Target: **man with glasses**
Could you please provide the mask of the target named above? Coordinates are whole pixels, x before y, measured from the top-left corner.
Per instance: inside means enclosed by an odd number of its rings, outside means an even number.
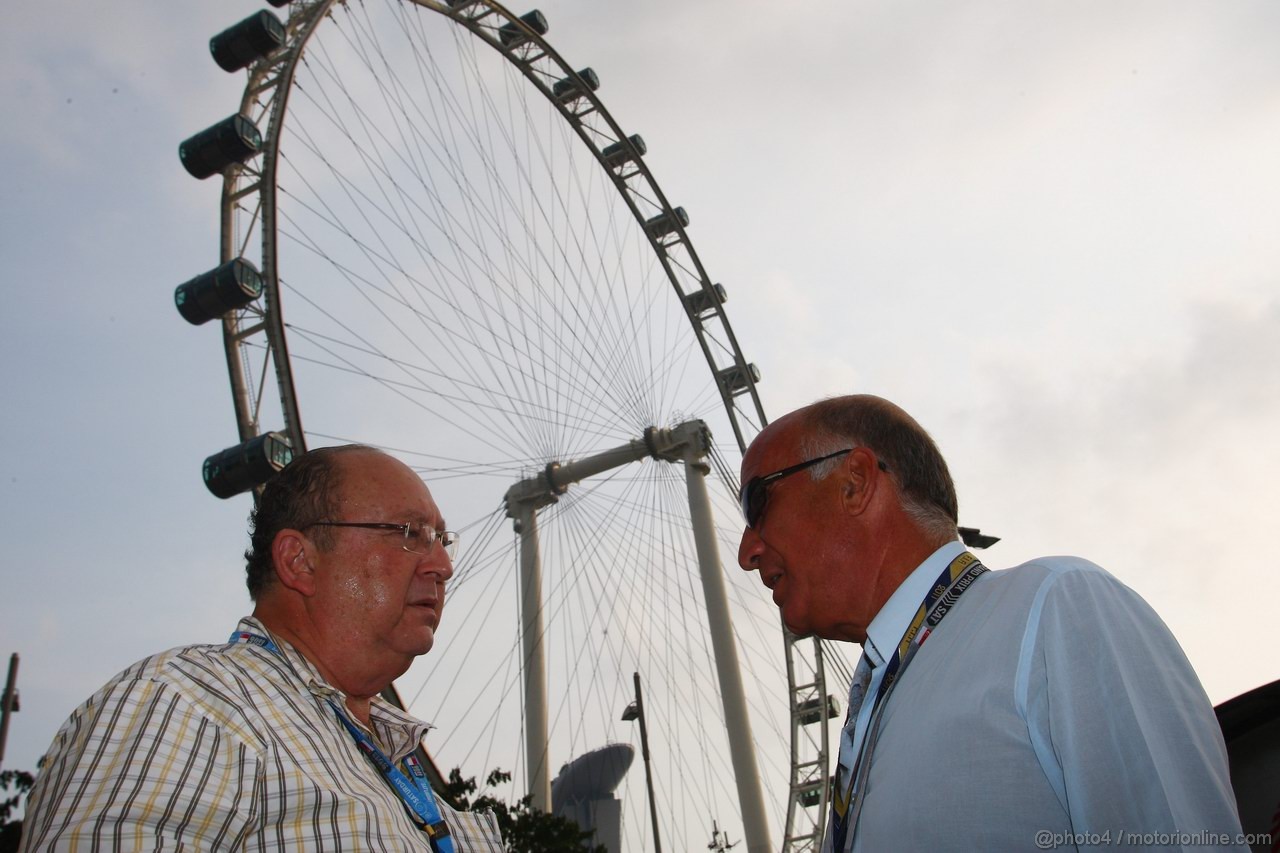
[[[743,458],[741,500],[746,523],[738,556],[743,569],[757,572],[794,633],[863,644],[863,653],[852,679],[823,850],[995,850],[1103,847],[1175,849],[1209,846],[1243,849],[1221,733],[1200,682],[1167,627],[1141,598],[1093,563],[1070,557],[1041,558],[1009,570],[990,572],[957,540],[957,496],[946,464],[930,436],[906,412],[879,397],[853,396],[822,401],[788,415],[761,431]]]
[[[434,644],[457,543],[423,481],[400,461],[366,446],[315,449],[295,460],[266,485],[253,517],[246,579],[255,612],[240,622],[227,644],[182,647],[145,659],[120,674],[74,712],[55,738],[29,801],[24,827],[24,850],[116,849],[429,850],[439,853],[503,851],[492,815],[456,813],[434,795],[414,752],[428,727],[383,700],[379,694]]]

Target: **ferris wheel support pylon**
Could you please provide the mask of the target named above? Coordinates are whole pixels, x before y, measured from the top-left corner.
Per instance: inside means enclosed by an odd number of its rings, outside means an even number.
[[[551,812],[548,715],[546,692],[546,658],[541,565],[537,529],[537,501],[521,501],[516,506],[515,527],[520,537],[520,608],[525,706],[527,788],[533,808],[546,812]]]
[[[699,566],[728,732],[731,757],[737,786],[748,853],[768,853],[769,836],[759,772],[754,749],[741,672],[734,644],[733,631],[709,496],[705,480],[708,470],[705,460],[710,451],[709,433],[704,428],[695,431],[681,447],[681,456],[685,466],[690,508]]]
[[[724,581],[711,504],[705,480],[709,467],[705,461],[711,450],[710,431],[702,421],[689,421],[667,429],[650,427],[642,438],[587,458],[563,464],[551,462],[541,474],[512,485],[505,497],[508,516],[514,519],[521,541],[521,610],[525,679],[525,707],[528,786],[535,807],[549,812],[549,776],[543,611],[536,519],[537,510],[555,502],[570,486],[587,478],[650,457],[661,461],[682,463],[685,470],[690,513],[722,701],[748,853],[768,853],[769,837],[763,794]]]

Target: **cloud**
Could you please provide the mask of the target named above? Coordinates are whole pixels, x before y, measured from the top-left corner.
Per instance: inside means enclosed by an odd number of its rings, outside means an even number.
[[[1048,363],[1031,353],[1010,351],[998,358],[988,353],[978,374],[982,391],[938,423],[962,497],[962,521],[1006,538],[993,551],[993,562],[1004,566],[1047,553],[1074,553],[1097,561],[1144,595],[1167,620],[1216,700],[1257,685],[1248,661],[1232,655],[1222,632],[1211,629],[1225,618],[1237,622],[1273,584],[1256,557],[1268,551],[1279,506],[1273,485],[1280,476],[1280,443],[1274,438],[1280,417],[1280,379],[1273,368],[1280,358],[1280,300],[1219,297],[1187,306],[1187,332],[1178,344],[1120,358],[1100,342],[1080,341],[1080,361],[1067,365]],[[1242,626],[1245,646],[1271,644],[1266,625]]]
[[[841,351],[830,346],[832,330],[838,335],[842,317],[821,300],[821,295],[790,273],[774,270],[756,276],[749,289],[744,287],[729,291],[727,308],[745,358],[749,362],[756,363],[763,373],[759,389],[766,413],[772,420],[789,411],[836,392],[831,389],[855,389],[861,377],[856,346]]]
[[[1004,352],[999,360],[988,353],[985,401],[999,445],[1033,458],[1044,444],[1078,444],[1110,466],[1149,464],[1237,424],[1267,423],[1280,414],[1280,376],[1273,367],[1280,359],[1280,302],[1223,301],[1194,303],[1186,309],[1190,326],[1183,347],[1127,353],[1130,359],[1118,363],[1110,343],[1083,338],[1077,342],[1078,362],[1049,368],[1035,359],[1022,360]]]

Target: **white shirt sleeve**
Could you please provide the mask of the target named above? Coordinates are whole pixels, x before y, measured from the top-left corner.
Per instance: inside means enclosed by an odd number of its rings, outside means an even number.
[[[1211,705],[1182,650],[1160,618],[1136,593],[1083,560],[1069,570],[1057,572],[1040,590],[1029,617],[1018,672],[1017,692],[1037,758],[1071,821],[1070,833],[1109,835],[1117,849],[1223,849],[1212,841],[1241,832],[1222,737]]]

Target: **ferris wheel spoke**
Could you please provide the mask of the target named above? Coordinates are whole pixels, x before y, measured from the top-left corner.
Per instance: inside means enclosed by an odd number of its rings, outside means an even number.
[[[659,375],[661,374],[656,374]]]
[[[513,404],[525,405],[529,410],[525,420],[556,423],[556,410],[540,409],[516,397],[500,393],[478,397],[474,394],[456,394],[428,384],[433,379],[463,391],[489,391],[481,386],[471,384],[422,364],[395,359],[385,353],[292,325],[293,332],[330,356],[331,362],[307,356],[297,356],[298,360],[366,377],[408,396],[412,392],[419,392],[427,398],[422,404],[437,400],[481,408],[492,408],[495,412],[506,413]],[[573,424],[578,431],[603,438],[614,434],[615,422],[599,420],[585,410]],[[352,357],[343,357],[342,352],[369,357],[396,368],[408,377],[394,378],[374,373],[371,369],[358,366]]]
[[[348,275],[354,275],[351,273],[345,271],[347,270],[344,270],[344,274],[345,273]],[[429,318],[427,318],[420,318],[425,320]],[[313,240],[312,242],[314,242]],[[421,316],[420,314],[419,316]]]

